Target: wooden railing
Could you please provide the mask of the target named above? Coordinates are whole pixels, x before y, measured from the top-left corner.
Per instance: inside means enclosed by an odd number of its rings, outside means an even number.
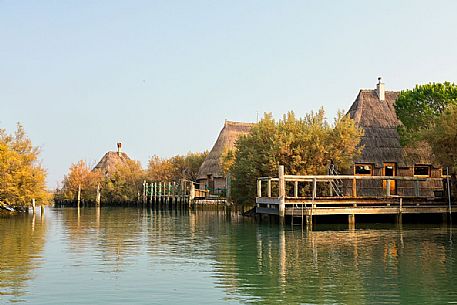
[[[365,189],[371,188],[383,191],[382,197],[390,197],[397,196],[391,192],[392,183],[396,182],[405,181],[409,183],[409,187],[403,186],[402,189],[414,189],[413,196],[409,197],[428,197],[421,194],[425,189],[429,190],[432,188],[425,188],[420,185],[421,182],[432,182],[441,181],[447,177],[437,178],[409,177],[395,176],[366,176],[344,175],[283,175],[279,178],[267,177],[259,177],[257,180],[257,197],[270,197],[305,198],[318,198],[333,197],[331,183],[335,180],[339,180],[344,181],[346,190],[350,190],[350,195],[345,197],[350,197],[354,198],[361,197],[375,197],[372,195],[366,196],[358,194],[357,181],[372,181],[375,185]],[[300,185],[302,190],[306,189],[310,196],[300,196]],[[278,196],[271,195],[274,191]],[[327,190],[326,195],[322,190]],[[363,190],[363,187],[359,187],[359,190]],[[286,190],[289,190],[288,194],[286,196]],[[375,182],[380,182],[377,186]],[[324,188],[321,184],[325,184]],[[280,193],[283,189],[283,194]]]

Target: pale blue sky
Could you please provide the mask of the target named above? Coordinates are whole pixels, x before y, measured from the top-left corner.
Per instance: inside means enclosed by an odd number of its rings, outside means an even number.
[[[145,166],[150,156],[156,154],[164,157],[211,148],[225,120],[255,121],[257,113],[272,112],[278,117],[291,109],[300,115],[323,106],[331,119],[338,109],[347,110],[361,88],[374,88],[378,76],[383,76],[387,90],[399,90],[412,87],[418,83],[449,81],[456,82],[457,72],[457,1],[166,1],[36,1],[0,0],[0,127],[13,131],[17,122],[22,122],[34,144],[41,146],[43,163],[48,170],[48,185],[53,189],[72,163],[81,159],[95,163],[107,150],[115,150],[116,141],[123,142],[125,151]]]

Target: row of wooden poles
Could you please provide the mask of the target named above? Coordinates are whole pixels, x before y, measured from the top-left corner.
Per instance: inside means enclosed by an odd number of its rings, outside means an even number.
[[[175,181],[150,181],[152,182],[145,181],[143,182],[142,201],[144,204],[148,203],[152,204],[159,203],[186,203],[191,204],[195,196],[195,186],[194,182],[187,180],[181,180],[177,182]]]

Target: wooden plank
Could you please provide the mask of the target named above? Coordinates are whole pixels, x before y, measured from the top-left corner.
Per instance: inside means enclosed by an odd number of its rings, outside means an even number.
[[[279,210],[278,209],[268,208],[260,207],[256,207],[256,213],[261,214],[280,215],[279,214]]]
[[[260,198],[256,198],[256,203],[258,204],[262,204],[279,205],[280,203],[280,199],[277,197],[258,197]]]

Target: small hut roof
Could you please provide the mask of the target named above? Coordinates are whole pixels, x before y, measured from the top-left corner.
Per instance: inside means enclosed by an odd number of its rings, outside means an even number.
[[[122,152],[108,151],[102,158],[94,168],[93,171],[99,170],[100,171],[105,175],[110,175],[118,164],[126,163],[127,161],[131,160],[129,156],[126,153]]]
[[[248,134],[254,124],[241,122],[225,121],[225,124],[218,137],[215,144],[202,164],[199,170],[198,174],[197,179],[206,179],[208,175],[212,175],[214,177],[223,177],[224,175],[220,162],[221,161],[221,157],[225,150],[230,149],[235,147],[235,143],[240,136]]]
[[[364,133],[360,144],[364,147],[360,156],[354,162],[361,163],[374,163],[376,167],[381,167],[384,162],[395,162],[400,167],[412,166],[416,163],[431,163],[431,158],[430,154],[427,150],[423,150],[419,153],[402,147],[400,143],[400,139],[397,128],[401,123],[398,118],[394,106],[395,102],[399,95],[399,92],[389,91],[385,91],[385,101],[380,101],[376,90],[361,90],[348,112],[351,118],[355,120],[356,125],[364,129]]]

